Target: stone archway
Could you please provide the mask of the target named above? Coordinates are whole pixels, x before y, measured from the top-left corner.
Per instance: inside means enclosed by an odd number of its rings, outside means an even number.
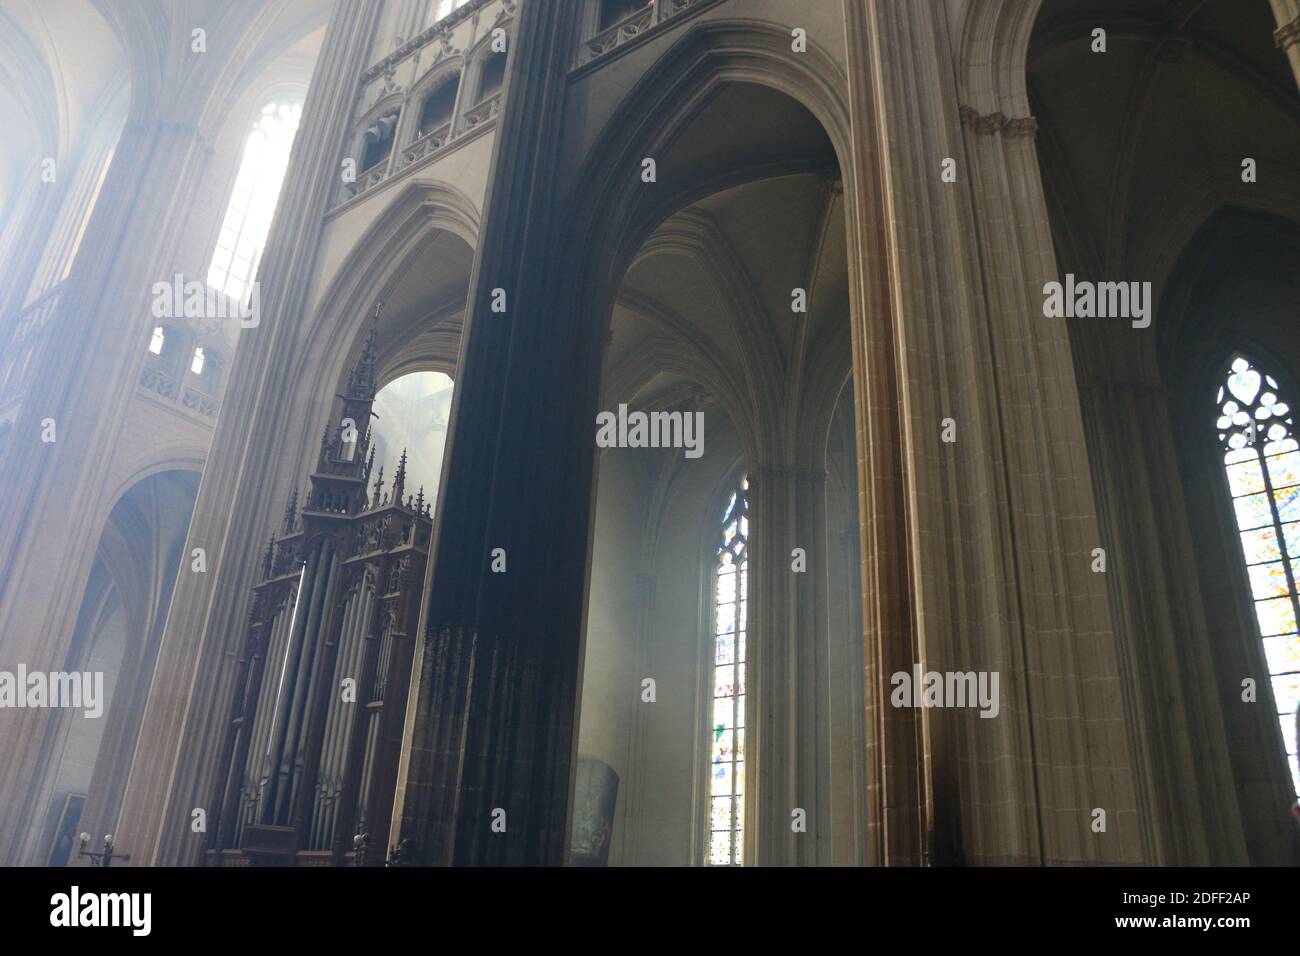
[[[840,70],[819,49],[798,60],[780,55],[789,38],[774,28],[730,21],[693,26],[640,84],[617,115],[636,119],[611,123],[579,161],[558,155],[554,131],[563,107],[542,82],[530,85],[518,78],[545,74],[563,53],[556,41],[557,11],[524,7],[512,68],[515,80],[499,134],[513,146],[499,155],[493,178],[513,186],[489,200],[468,322],[461,383],[454,406],[450,460],[430,606],[430,622],[440,654],[471,662],[460,671],[425,674],[417,732],[431,740],[457,726],[469,749],[492,756],[448,779],[440,764],[457,762],[456,754],[433,749],[412,756],[402,832],[431,862],[559,862],[564,852],[564,797],[570,785],[574,681],[580,652],[591,512],[593,430],[603,347],[614,291],[611,281],[676,201],[638,203],[632,171],[726,83],[753,83],[774,88],[802,103],[824,127],[841,158],[854,155]],[[901,557],[902,504],[898,474],[898,418],[887,321],[854,321],[854,353],[861,356],[860,408],[874,438],[865,549]],[[877,652],[910,661],[905,564],[900,560],[872,564],[868,630]],[[886,299],[884,276],[861,247],[880,241],[857,231],[864,221],[857,208],[849,218],[852,311],[861,318]],[[883,208],[871,164],[840,162],[852,202]],[[893,767],[916,765],[911,715],[878,715],[893,728]],[[914,803],[911,820],[899,813],[889,855],[919,854],[919,814]],[[521,837],[483,841],[480,822],[494,808],[508,809]],[[919,792],[895,772],[874,799],[873,826],[883,826],[883,806]],[[498,546],[511,554],[511,574],[494,576],[462,558]],[[518,700],[509,714],[497,712],[492,696],[522,681],[547,692]],[[503,290],[513,303],[508,323],[494,319],[488,304]],[[470,653],[484,661],[502,661],[491,682]],[[724,184],[696,184],[704,195]],[[459,703],[473,687],[471,711]],[[447,795],[471,793],[456,806]],[[760,389],[755,402],[774,400]]]
[[[176,577],[193,562],[183,551],[198,485],[198,472],[155,466],[116,497],[101,534],[83,598],[65,669],[102,675],[104,698],[98,703],[103,712],[93,719],[62,711],[47,725],[39,773],[29,793],[24,862],[30,865],[68,865],[67,847],[57,841],[60,815],[75,806],[80,828],[98,835],[114,831]]]
[[[763,865],[866,862],[865,785],[852,794],[852,780],[866,781],[860,609],[855,634],[829,625],[830,556],[843,546],[828,539],[827,439],[834,407],[850,375],[851,343],[844,193],[836,151],[823,127],[806,107],[750,72],[718,83],[702,70],[703,95],[684,90],[681,109],[665,117],[659,143],[641,149],[656,158],[658,181],[650,205],[661,216],[611,281],[615,290],[600,408],[648,408],[702,416],[706,436],[701,459],[683,461],[679,451],[601,448],[591,563],[579,754],[602,761],[620,779],[610,850],[613,863],[717,866],[720,857]],[[743,731],[710,724],[715,674],[740,674],[715,659],[710,614],[719,512],[742,475],[747,476],[749,594],[743,683],[746,702]],[[712,793],[709,774],[735,783],[744,796],[743,825],[713,826],[711,811],[727,799]],[[648,708],[634,700],[632,675],[657,675],[657,691],[668,706]],[[791,807],[802,807],[810,820],[807,838],[794,838],[788,824]],[[856,473],[858,457],[851,425],[835,449]],[[637,241],[636,235],[602,237],[593,248],[616,250]],[[826,676],[831,658],[850,662],[843,685]],[[575,807],[588,805],[590,793],[575,792]],[[853,421],[852,390],[842,417]],[[608,728],[628,725],[626,738]]]
[[[227,415],[246,415],[249,424],[237,454],[215,449],[205,476],[205,492],[232,503],[225,557],[217,573],[211,601],[196,597],[206,583],[183,579],[177,602],[182,614],[169,624],[158,667],[176,681],[185,673],[207,675],[195,683],[196,695],[187,702],[179,734],[172,722],[145,730],[168,741],[170,746],[141,749],[136,756],[136,779],[154,780],[163,773],[170,782],[167,793],[154,796],[170,806],[202,806],[214,791],[212,751],[229,708],[232,640],[242,633],[258,557],[293,488],[301,486],[314,458],[320,425],[332,414],[335,394],[361,349],[378,300],[411,289],[403,284],[434,242],[446,241],[458,254],[446,267],[457,274],[447,282],[463,284],[476,234],[478,215],[471,200],[450,186],[427,182],[409,184],[354,244],[325,289],[309,320],[293,332],[301,348],[284,349],[284,387],[272,402],[260,404],[237,388]],[[189,831],[185,816],[161,814],[160,862],[193,862],[201,849],[183,837]],[[459,336],[458,305],[445,318],[446,329],[431,332],[430,352],[418,359],[453,369]],[[401,333],[381,320],[381,350],[386,364],[401,365]],[[404,323],[408,331],[422,320],[414,292],[390,322]],[[215,534],[200,502],[201,537]],[[265,465],[250,472],[242,467],[250,454]]]

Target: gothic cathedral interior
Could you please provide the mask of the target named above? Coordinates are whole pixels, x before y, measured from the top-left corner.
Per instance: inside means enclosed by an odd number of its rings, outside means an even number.
[[[662,867],[1290,866],[1300,864],[1300,634],[1300,2],[1289,0],[0,0],[0,817],[0,866],[237,868],[457,866]]]

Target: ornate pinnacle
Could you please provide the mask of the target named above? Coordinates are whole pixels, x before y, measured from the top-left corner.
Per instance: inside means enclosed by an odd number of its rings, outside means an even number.
[[[362,352],[349,377],[348,394],[351,398],[373,399],[375,391],[374,384],[374,375],[377,353],[377,342],[379,318],[383,303],[382,299],[376,302],[375,309]]]
[[[286,533],[290,533],[295,529],[296,519],[298,511],[299,493],[296,485],[292,492],[284,517],[284,528]]]
[[[393,498],[397,503],[401,504],[403,494],[405,490],[405,483],[407,460],[407,452],[404,447],[399,463],[398,470],[394,479]]]

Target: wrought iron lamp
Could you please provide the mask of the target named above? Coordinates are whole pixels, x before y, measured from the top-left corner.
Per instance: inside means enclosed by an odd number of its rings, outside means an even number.
[[[114,859],[119,859],[125,861],[130,859],[130,854],[114,854],[114,839],[112,834],[105,835],[103,839],[103,850],[98,853],[88,851],[87,847],[90,843],[90,836],[87,832],[83,832],[79,834],[78,857],[83,857],[91,860],[93,866],[109,867]]]

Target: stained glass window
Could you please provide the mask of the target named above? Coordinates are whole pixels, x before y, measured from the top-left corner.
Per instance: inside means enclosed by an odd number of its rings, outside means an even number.
[[[1296,712],[1300,699],[1300,636],[1297,631],[1300,607],[1296,581],[1300,570],[1300,445],[1296,442],[1293,409],[1283,398],[1277,380],[1243,356],[1235,357],[1217,396],[1217,429],[1258,625],[1295,791],[1300,792],[1300,765],[1297,761]]]
[[[742,477],[722,513],[714,566],[714,648],[711,722],[708,730],[707,751],[710,755],[709,774],[709,842],[707,864],[718,866],[743,864],[744,767],[747,592],[748,481]]]

